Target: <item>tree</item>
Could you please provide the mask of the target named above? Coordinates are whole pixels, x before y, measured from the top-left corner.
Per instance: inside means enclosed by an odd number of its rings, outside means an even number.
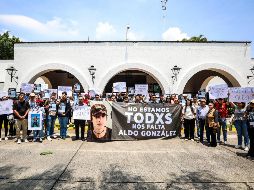
[[[198,36],[194,36],[189,39],[184,38],[182,41],[187,42],[207,42],[207,38],[205,37],[203,36],[205,35],[200,35]]]
[[[14,36],[10,36],[9,31],[6,32],[2,34],[0,34],[0,60],[9,60],[14,59],[14,44],[20,42],[21,42],[20,39]]]

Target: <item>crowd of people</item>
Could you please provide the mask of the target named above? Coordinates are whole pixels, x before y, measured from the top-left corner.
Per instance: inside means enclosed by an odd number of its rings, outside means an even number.
[[[33,93],[27,94],[21,92],[16,100],[14,100],[13,109],[13,114],[8,115],[4,114],[0,115],[0,138],[1,136],[2,124],[4,124],[4,138],[6,141],[10,137],[15,137],[17,143],[28,142],[28,137],[31,136],[34,142],[37,141],[42,142],[44,138],[52,142],[52,138],[57,138],[54,130],[57,117],[60,125],[60,134],[58,137],[64,140],[67,136],[67,125],[71,122],[73,106],[77,105],[80,106],[86,105],[90,106],[90,101],[100,101],[104,100],[114,102],[153,104],[161,103],[166,104],[181,104],[182,112],[181,123],[184,130],[183,138],[186,140],[197,141],[212,147],[216,147],[218,143],[227,144],[227,132],[229,127],[235,126],[237,132],[238,142],[234,148],[241,149],[247,152],[249,157],[254,157],[254,99],[247,104],[243,102],[239,103],[229,102],[225,99],[220,98],[216,100],[199,99],[195,97],[190,99],[185,95],[173,95],[156,97],[156,94],[150,94],[148,98],[143,95],[130,95],[123,93],[113,94],[107,97],[103,97],[97,94],[92,98],[87,94],[84,95],[78,94],[77,99],[73,97],[68,97],[66,92],[62,92],[62,96],[58,97],[56,93],[52,93],[49,99],[44,99],[38,94]],[[42,121],[44,127],[40,130],[28,131],[28,115],[29,111],[41,112],[43,116]],[[85,125],[90,126],[90,121],[74,119],[75,133],[75,140],[85,140]],[[95,108],[90,112],[92,113],[91,120],[94,118],[104,117],[108,113],[103,112],[103,107],[99,111]],[[87,141],[98,133],[95,133],[89,136],[89,130],[87,136]],[[4,96],[1,101],[7,100],[9,98]],[[181,127],[179,130],[179,136],[181,136]],[[102,131],[108,135],[109,132]],[[21,129],[22,131],[22,139],[21,136]]]

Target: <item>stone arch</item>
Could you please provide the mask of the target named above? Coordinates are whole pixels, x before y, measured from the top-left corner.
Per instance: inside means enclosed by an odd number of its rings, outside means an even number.
[[[88,86],[89,86],[87,81],[83,76],[78,70],[77,68],[74,68],[68,65],[59,63],[49,63],[47,64],[41,65],[34,68],[29,72],[22,77],[19,84],[18,88],[20,88],[21,83],[30,83],[35,81],[36,79],[37,78],[46,73],[52,71],[56,70],[60,70],[68,72],[73,75],[79,80],[85,91],[88,91]]]
[[[182,77],[180,78],[182,79],[179,83],[177,89],[177,93],[179,94],[183,93],[185,87],[191,78],[197,74],[199,72],[207,70],[217,73],[218,76],[222,78],[228,83],[232,86],[237,87],[244,86],[246,82],[235,70],[227,66],[221,64],[211,63],[209,64],[203,64],[193,68],[186,72],[186,74]]]
[[[105,77],[103,77],[99,84],[99,89],[101,90],[101,94],[102,93],[107,84],[110,80],[111,78],[120,73],[124,71],[131,70],[138,70],[148,74],[149,75],[155,79],[156,81],[160,86],[163,94],[165,94],[169,93],[169,86],[167,81],[163,75],[163,74],[158,71],[154,68],[150,66],[140,63],[124,63],[122,64],[117,66],[113,68],[107,73],[106,72]],[[168,86],[168,90],[167,88]]]

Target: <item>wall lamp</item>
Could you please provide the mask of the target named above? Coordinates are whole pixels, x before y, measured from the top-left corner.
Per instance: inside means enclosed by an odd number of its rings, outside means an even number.
[[[181,69],[181,68],[175,65],[171,70],[173,74],[172,78],[173,82],[173,85],[176,80],[177,82],[177,77]]]
[[[10,74],[11,78],[11,83],[13,80],[14,78],[14,81],[17,85],[18,83],[18,76],[15,76],[18,70],[16,69],[12,66],[6,69],[6,70],[9,76]]]
[[[248,81],[248,85],[254,78],[253,79],[254,76],[254,65],[250,70],[252,74],[252,77],[251,75],[247,76],[248,77],[246,78],[251,80]],[[249,78],[253,78],[251,79]]]
[[[91,75],[93,84],[94,84],[95,74],[96,69],[93,65],[88,68],[90,75]]]

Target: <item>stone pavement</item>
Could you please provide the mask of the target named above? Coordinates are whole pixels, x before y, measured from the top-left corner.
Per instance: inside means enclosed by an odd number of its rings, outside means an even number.
[[[55,139],[51,142],[46,140],[42,143],[23,143],[19,145],[12,140],[4,141],[0,142],[0,189],[56,189],[54,190],[63,189],[254,189],[254,162],[243,157],[247,153],[242,150],[232,148],[236,141],[236,135],[232,133],[229,137],[229,145],[221,145],[215,148],[208,147],[197,142],[187,141],[178,138],[167,140],[124,141],[117,141],[105,143],[89,143],[81,141],[72,141],[70,137],[65,140]],[[54,154],[42,155],[39,154],[46,151],[50,151]]]

